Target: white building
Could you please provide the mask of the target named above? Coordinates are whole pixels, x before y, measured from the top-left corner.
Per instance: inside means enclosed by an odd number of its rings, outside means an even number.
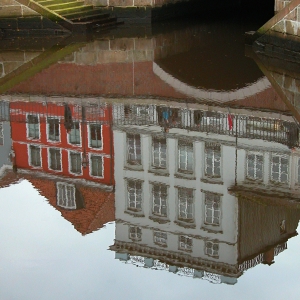
[[[276,120],[273,113],[264,113],[236,110],[230,113],[222,108],[207,111],[201,106],[189,109],[180,108],[180,104],[172,103],[172,107],[149,105],[131,105],[115,104],[113,109],[115,162],[116,236],[115,243],[111,248],[120,260],[155,269],[166,269],[172,272],[207,279],[213,282],[234,284],[243,271],[261,262],[272,263],[274,256],[286,248],[286,240],[295,234],[299,218],[297,211],[291,209],[292,204],[287,200],[292,194],[295,202],[300,200],[297,188],[299,164],[298,155],[289,148],[298,144],[292,118],[287,115]],[[250,234],[257,234],[257,226],[261,226],[262,233],[269,231],[270,238],[263,238],[258,245],[256,239],[248,240],[244,232],[253,221],[259,221]],[[257,186],[269,196],[260,196],[261,202],[253,204],[251,194]],[[276,204],[269,202],[270,207],[265,212],[266,202],[271,193],[284,196]],[[265,227],[260,218],[271,219],[272,229]],[[281,213],[275,216],[274,211],[279,205]],[[243,216],[252,215],[252,221]]]

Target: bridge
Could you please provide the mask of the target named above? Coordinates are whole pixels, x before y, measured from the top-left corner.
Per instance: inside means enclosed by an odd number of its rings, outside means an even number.
[[[151,23],[157,20],[175,17],[183,14],[187,14],[193,11],[202,12],[203,16],[212,14],[223,9],[231,9],[243,5],[250,5],[248,0],[214,1],[213,2],[198,0],[181,1],[169,0],[84,0],[80,1],[68,0],[1,0],[0,21],[0,36],[4,34],[14,35],[19,34],[26,35],[31,33],[36,34],[59,34],[84,33],[94,30],[100,30],[123,23],[128,24],[133,22],[139,24]],[[267,44],[273,38],[281,38],[284,40],[292,40],[294,45],[291,50],[299,51],[298,41],[300,34],[300,0],[284,1],[286,0],[275,0],[274,6],[275,16],[272,18],[257,31],[253,37],[254,39]],[[264,10],[263,3],[251,1],[251,5],[258,11]],[[284,48],[289,47],[287,42]],[[264,3],[269,3],[269,1],[264,1]]]

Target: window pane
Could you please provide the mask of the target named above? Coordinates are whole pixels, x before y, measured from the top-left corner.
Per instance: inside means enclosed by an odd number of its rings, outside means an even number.
[[[179,155],[179,172],[185,172],[192,173],[193,171],[194,158],[193,155],[193,145],[191,144],[187,145],[181,144],[178,145]]]
[[[48,139],[52,141],[59,141],[60,137],[59,124],[59,119],[49,118],[48,121]]]
[[[80,137],[79,122],[73,122],[73,126],[70,131],[69,134],[69,142],[72,144],[80,144]]]
[[[39,125],[38,116],[34,115],[29,115],[27,116],[28,128],[28,137],[35,139],[39,139]]]
[[[34,146],[31,145],[30,148],[30,153],[31,165],[34,166],[39,167],[41,166],[41,162],[40,147]]]
[[[90,127],[90,147],[97,148],[101,148],[102,146],[102,142],[101,125],[99,124],[91,124]]]
[[[155,167],[162,168],[166,168],[166,140],[164,139],[159,140],[155,139],[153,141],[153,166]]]
[[[71,152],[70,154],[71,168],[71,172],[74,173],[80,174],[81,172],[81,154],[79,153]]]
[[[67,209],[76,209],[75,190],[75,186],[70,184],[61,183],[57,183],[57,205]]]
[[[221,213],[220,208],[220,196],[215,194],[209,193],[205,193],[205,223],[207,224],[216,225],[220,225],[220,217]]]
[[[141,146],[140,135],[136,134],[128,134],[127,137],[127,162],[130,164],[141,164]]]
[[[91,174],[94,176],[102,177],[103,176],[102,169],[102,156],[97,156],[93,155],[92,157],[91,155]]]
[[[50,157],[50,168],[53,170],[61,170],[61,156],[60,151],[59,149],[55,149],[51,148],[49,149]]]

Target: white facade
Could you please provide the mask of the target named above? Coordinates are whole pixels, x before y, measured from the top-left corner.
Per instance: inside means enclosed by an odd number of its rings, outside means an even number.
[[[126,120],[126,109],[121,105],[114,105],[114,130],[116,201],[116,243],[121,247],[129,247],[130,243],[134,243],[137,253],[151,251],[157,255],[170,253],[192,258],[206,266],[206,271],[236,277],[240,275],[238,267],[238,199],[229,193],[227,189],[235,185],[259,183],[264,189],[277,188],[288,190],[298,182],[298,156],[285,145],[259,139],[238,138],[229,132],[237,123],[237,117],[231,126],[227,123],[223,126],[229,134],[212,133],[214,129],[204,132],[189,130],[187,124],[191,122],[187,116],[192,115],[190,111],[185,110],[181,115],[181,126],[169,126],[168,130],[162,130],[157,121],[159,119],[155,106],[144,106],[139,108],[131,106],[131,115]],[[212,271],[223,266],[227,271]],[[214,265],[207,266],[210,261]],[[134,112],[136,119],[132,117]]]

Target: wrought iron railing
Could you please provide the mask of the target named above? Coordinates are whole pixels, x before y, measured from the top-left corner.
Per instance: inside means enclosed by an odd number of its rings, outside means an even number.
[[[202,110],[182,109],[159,106],[151,105],[131,105],[115,104],[113,111],[113,121],[115,125],[155,125],[160,126],[164,129],[179,128],[194,131],[233,136],[239,138],[260,139],[268,141],[276,142],[293,147],[299,146],[299,137],[297,124],[295,122],[263,117],[257,117],[246,115],[235,115],[230,113],[206,111]]]

